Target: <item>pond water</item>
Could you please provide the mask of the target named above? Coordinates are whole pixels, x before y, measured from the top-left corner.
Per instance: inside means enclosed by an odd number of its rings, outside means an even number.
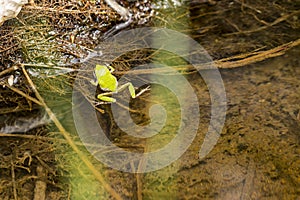
[[[72,114],[74,103],[72,99],[74,76],[65,70],[58,77],[56,71],[52,74],[45,70],[43,75],[51,75],[51,78],[42,77],[39,70],[29,70],[35,83],[46,102],[60,122],[69,133],[74,143],[94,167],[90,167],[70,146],[70,142],[65,139],[53,124],[43,125],[50,120],[44,117],[46,112],[26,99],[16,103],[20,96],[5,87],[1,88],[1,110],[0,137],[0,199],[16,199],[33,199],[36,194],[44,194],[49,199],[113,199],[105,182],[123,199],[220,199],[225,200],[246,199],[299,199],[300,193],[300,79],[299,46],[286,51],[283,55],[231,69],[219,69],[226,94],[226,121],[216,141],[210,141],[214,146],[206,155],[199,159],[199,150],[204,142],[212,115],[211,110],[212,104],[211,95],[203,77],[193,71],[181,70],[191,86],[183,87],[176,74],[160,75],[165,81],[178,86],[181,90],[182,99],[186,106],[183,110],[172,90],[154,84],[138,98],[130,101],[130,116],[135,124],[150,125],[152,116],[158,113],[163,118],[167,113],[167,119],[154,121],[158,124],[165,123],[158,135],[148,138],[138,138],[146,134],[144,130],[136,128],[135,137],[130,136],[117,125],[117,121],[129,124],[128,109],[125,105],[123,96],[127,91],[123,91],[114,106],[118,108],[117,115],[112,116],[110,104],[101,104],[96,112],[93,106],[85,107],[83,103],[99,104],[94,95],[87,92],[90,86],[93,93],[101,91],[89,84],[92,77],[93,66],[97,62],[102,62],[103,58],[90,62],[86,73],[79,77],[86,81],[78,106],[81,110],[86,122],[92,121],[92,117],[96,117],[97,122],[105,134],[116,146],[111,145],[104,149],[99,149],[96,143],[99,130],[92,125],[85,128],[90,141],[83,144]],[[168,27],[186,33],[198,41],[214,60],[242,53],[245,59],[261,51],[298,39],[299,23],[298,3],[292,4],[288,1],[273,2],[274,11],[270,11],[269,7],[258,1],[250,5],[239,1],[200,1],[191,2],[192,8],[180,7],[180,2],[174,1],[176,5],[169,4],[157,17],[153,23],[160,27]],[[142,171],[152,165],[157,166],[177,153],[177,147],[153,158],[120,154],[114,159],[125,172],[106,166],[94,158],[98,155],[106,158],[121,150],[142,154],[157,151],[177,137],[178,127],[183,124],[187,126],[191,123],[196,131],[194,136],[185,128],[186,137],[176,144],[185,152],[166,167],[146,173],[130,173],[130,171]],[[112,64],[117,69],[115,74],[119,79],[123,72],[130,70],[131,64],[144,64],[155,59],[169,64],[182,65],[187,64],[178,58],[168,60],[168,54],[160,53],[149,59],[148,54],[133,51],[128,55],[123,55],[113,60]],[[97,50],[102,50],[108,55],[115,54],[114,47],[108,48],[101,46]],[[160,106],[149,112],[150,107],[156,104],[164,105],[165,114]],[[90,169],[96,169],[105,178],[101,179]],[[77,47],[81,51],[86,51],[78,55],[86,55],[89,48]],[[81,41],[79,36],[76,41],[83,46],[89,38]],[[25,91],[31,86],[15,84]],[[265,33],[256,30],[260,25],[264,26]],[[197,98],[195,102],[188,93],[192,91]],[[187,141],[192,142],[187,148],[181,147]],[[140,76],[138,81],[144,82],[148,77]],[[7,77],[1,77],[0,81],[5,85]],[[185,50],[189,49],[188,44],[180,44]],[[285,10],[290,10],[291,15],[286,18]],[[89,28],[84,27],[82,33],[87,34]],[[122,50],[126,52],[131,47],[127,45]],[[257,31],[244,33],[247,28]],[[76,44],[71,44],[72,50],[76,50]],[[286,23],[277,23],[277,18]],[[28,92],[31,97],[36,95],[32,92]],[[20,84],[27,80],[20,78]],[[235,61],[241,58],[234,58],[229,61]],[[7,114],[6,109],[14,111]],[[35,189],[42,186],[47,189]],[[66,33],[65,38],[72,37]],[[15,75],[21,76],[19,70]],[[91,28],[92,33],[97,30]]]

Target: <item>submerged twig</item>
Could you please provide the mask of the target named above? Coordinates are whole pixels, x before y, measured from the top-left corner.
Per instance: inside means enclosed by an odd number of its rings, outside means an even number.
[[[260,52],[250,57],[244,58],[245,59],[230,62],[224,61],[226,62],[222,62],[222,60],[217,61],[215,62],[219,69],[220,68],[233,68],[240,67],[246,65],[251,64],[262,61],[266,59],[283,55],[286,51],[296,46],[300,45],[300,39],[297,39],[297,40],[281,45],[272,49]]]
[[[38,179],[35,184],[34,195],[34,199],[32,200],[45,200],[46,198],[46,193],[47,185],[45,181],[41,180]],[[42,178],[47,176],[46,168],[45,170],[43,167],[44,166],[38,165],[36,170],[37,172],[38,177],[42,177]]]
[[[13,188],[14,200],[18,200],[17,191],[16,183],[15,174],[15,168],[13,160],[11,160],[11,169],[12,183]]]
[[[236,32],[224,34],[226,36],[233,35],[244,34],[248,34],[256,32],[261,31],[275,25],[287,20],[289,18],[300,13],[300,10],[296,11],[295,11],[291,13],[284,15],[278,18],[274,21],[265,25],[266,26],[262,26],[255,29],[249,30],[243,30]]]
[[[19,94],[29,100],[39,105],[42,105],[42,103],[36,99],[32,97],[27,94],[26,94],[22,91],[17,88],[14,87],[9,85],[9,84],[4,83],[4,84],[0,82],[0,85],[2,85],[9,88],[10,89],[15,92]]]
[[[239,0],[234,0],[236,3],[241,4],[242,7],[245,7],[250,9],[253,10],[258,13],[263,13],[258,9],[257,9],[250,5],[243,2],[237,1]]]
[[[12,66],[12,67],[6,69],[0,72],[0,77],[4,75],[14,71],[18,69],[20,67],[16,66]]]
[[[200,70],[204,70],[215,69],[210,66],[215,66],[220,69],[224,69],[235,68],[240,67],[258,62],[265,60],[269,58],[280,56],[290,49],[299,45],[300,45],[300,39],[297,39],[297,40],[284,44],[269,50],[252,53],[243,54],[223,59],[218,60],[211,62],[203,64],[195,65],[184,65],[172,66],[177,70],[181,71]],[[124,72],[124,71],[115,72],[115,74],[119,75],[128,74],[139,74],[162,73],[170,73],[170,70],[167,68],[157,68],[153,69],[144,69],[132,70]],[[238,60],[235,59],[240,59]],[[234,60],[232,61],[229,60]]]

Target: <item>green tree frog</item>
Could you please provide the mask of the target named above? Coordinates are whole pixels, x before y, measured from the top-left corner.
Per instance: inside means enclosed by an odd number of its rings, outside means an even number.
[[[103,91],[108,91],[97,95],[97,98],[103,101],[108,102],[116,102],[116,99],[113,98],[106,95],[111,95],[119,92],[127,88],[128,87],[131,97],[134,98],[136,97],[134,86],[130,82],[118,87],[118,82],[115,76],[111,74],[114,70],[114,68],[110,66],[98,65],[96,65],[95,69],[94,69],[98,84]]]

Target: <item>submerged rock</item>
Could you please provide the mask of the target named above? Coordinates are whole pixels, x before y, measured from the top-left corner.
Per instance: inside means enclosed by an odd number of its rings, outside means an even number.
[[[0,115],[0,133],[26,133],[26,132],[38,127],[46,125],[51,122],[51,121],[47,114],[42,112],[37,112],[39,113],[27,113],[22,116],[19,116],[14,113],[8,114]]]
[[[0,0],[0,27],[3,23],[3,22],[9,19],[14,18],[17,16],[21,9],[23,5],[28,3],[28,0]]]

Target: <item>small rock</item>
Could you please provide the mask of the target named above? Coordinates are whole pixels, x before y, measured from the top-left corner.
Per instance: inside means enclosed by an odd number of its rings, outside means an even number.
[[[10,75],[8,79],[8,83],[10,87],[11,86],[14,84],[14,76],[12,75]]]

